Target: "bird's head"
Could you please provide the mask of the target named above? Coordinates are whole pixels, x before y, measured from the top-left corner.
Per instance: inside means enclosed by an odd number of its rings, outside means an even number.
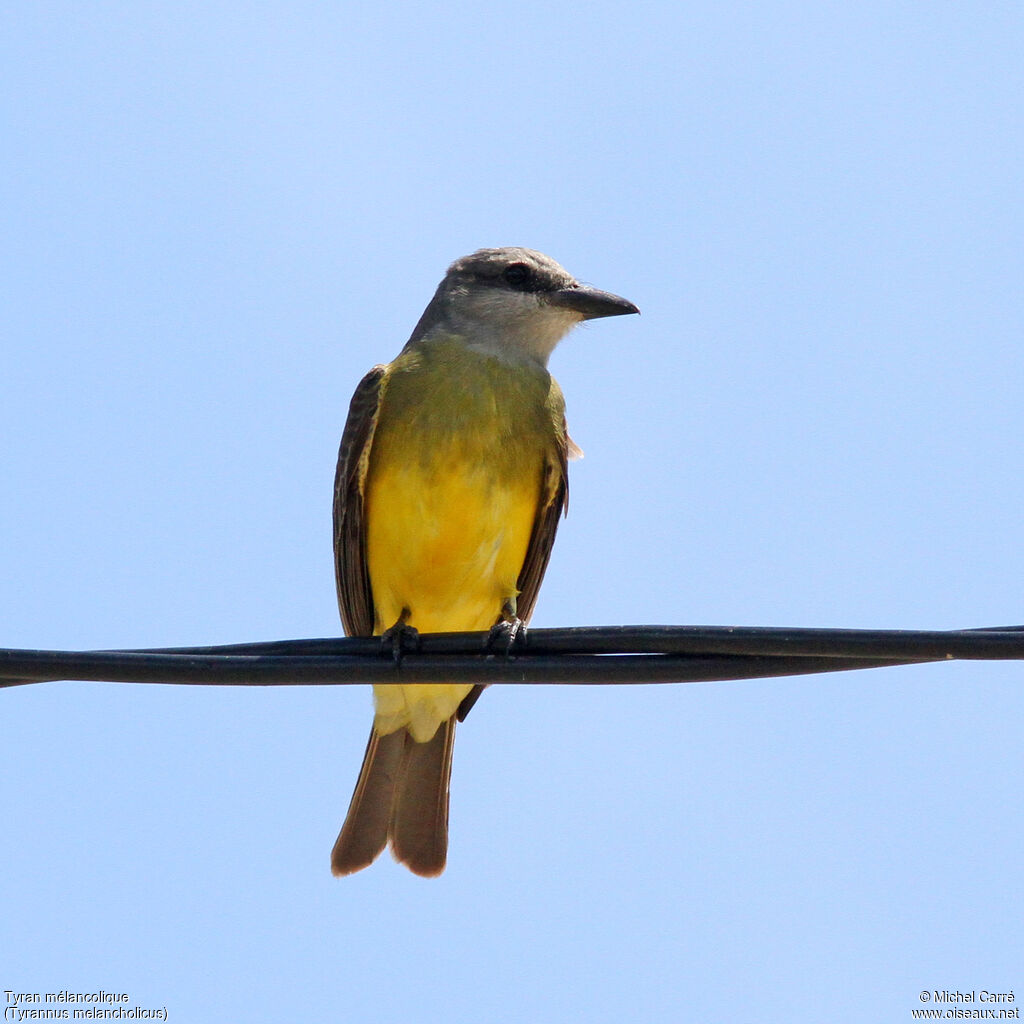
[[[469,345],[510,360],[528,359],[545,364],[558,341],[574,326],[584,320],[640,312],[632,302],[613,294],[582,285],[554,260],[535,250],[517,247],[482,249],[453,262],[412,335],[410,344],[440,334],[455,334],[464,338]]]

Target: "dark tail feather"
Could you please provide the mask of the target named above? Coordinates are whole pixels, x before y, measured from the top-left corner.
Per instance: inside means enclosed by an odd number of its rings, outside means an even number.
[[[433,877],[442,873],[446,864],[448,829],[449,787],[456,720],[454,715],[439,727],[433,738],[426,743],[417,743],[407,736],[404,755],[392,802],[389,832],[393,856],[417,875]]]
[[[336,876],[351,874],[371,864],[386,845],[393,796],[403,758],[405,735],[404,729],[382,737],[372,728],[360,773],[344,824],[332,850],[331,863],[332,873]]]
[[[454,716],[439,727],[433,738],[425,743],[416,743],[404,728],[382,737],[372,729],[361,770],[344,824],[333,848],[331,860],[332,873],[337,876],[351,874],[369,865],[380,853],[389,840],[396,859],[418,875],[433,877],[442,873],[446,863],[449,798],[448,794],[456,720]]]

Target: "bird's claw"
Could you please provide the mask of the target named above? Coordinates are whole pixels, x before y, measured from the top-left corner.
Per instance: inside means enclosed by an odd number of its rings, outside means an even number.
[[[420,650],[420,635],[417,629],[407,624],[408,611],[403,613],[399,620],[380,635],[381,651],[385,654],[390,653],[396,665],[400,664],[405,653],[410,652],[416,653]]]
[[[491,627],[485,640],[485,648],[490,652],[502,652],[506,657],[510,656],[515,648],[524,646],[527,638],[527,628],[525,623],[515,615],[510,618],[500,620]]]

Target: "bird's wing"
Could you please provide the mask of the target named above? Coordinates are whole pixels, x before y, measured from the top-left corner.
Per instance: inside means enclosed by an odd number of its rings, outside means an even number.
[[[374,605],[366,559],[364,520],[364,493],[370,448],[386,384],[387,366],[378,365],[368,372],[357,387],[352,399],[341,442],[335,480],[333,511],[335,567],[338,603],[344,630],[349,636],[370,636],[374,629]]]
[[[516,616],[525,623],[531,616],[550,557],[560,517],[568,511],[568,458],[578,457],[583,454],[569,436],[563,414],[561,418],[561,431],[557,434],[555,450],[545,463],[540,500],[523,565],[516,583],[519,591],[516,603]],[[476,684],[457,709],[457,717],[460,722],[464,720],[481,695],[487,684]]]
[[[579,451],[569,437],[563,414],[560,431],[557,435],[555,449],[545,464],[540,501],[517,585],[519,592],[516,605],[516,615],[525,623],[530,619],[549,560],[560,518],[568,509],[568,462],[571,451]]]

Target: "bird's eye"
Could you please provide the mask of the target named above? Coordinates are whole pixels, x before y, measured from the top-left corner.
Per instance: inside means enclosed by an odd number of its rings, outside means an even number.
[[[525,263],[513,263],[505,269],[502,276],[507,283],[514,288],[519,289],[526,289],[532,281],[532,274],[530,269]]]

